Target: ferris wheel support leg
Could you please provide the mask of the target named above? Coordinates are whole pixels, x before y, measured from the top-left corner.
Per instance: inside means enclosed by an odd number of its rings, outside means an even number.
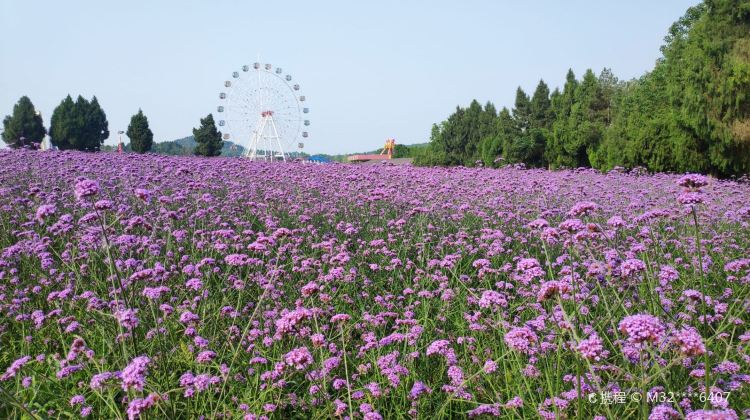
[[[271,124],[274,134],[274,138],[275,138],[281,152],[282,158],[283,161],[286,162],[286,155],[282,145],[281,142],[273,117],[270,117]]]
[[[258,145],[265,129],[266,122],[266,118],[262,117],[259,124],[259,128],[254,134],[251,143],[249,152],[251,160],[255,160],[257,156]]]

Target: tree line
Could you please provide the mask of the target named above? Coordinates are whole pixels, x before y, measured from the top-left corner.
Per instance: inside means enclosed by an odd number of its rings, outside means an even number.
[[[724,177],[750,173],[750,0],[707,0],[691,8],[670,27],[661,50],[662,54],[652,71],[635,80],[619,81],[607,67],[597,75],[589,68],[579,80],[569,69],[563,88],[551,91],[542,79],[531,96],[518,87],[512,109],[503,108],[498,112],[491,102],[483,106],[474,100],[465,108],[459,107],[444,121],[433,126],[428,148],[416,157],[415,163],[421,165],[486,165],[523,164],[529,167],[567,168],[586,167],[608,170],[618,167],[645,167],[653,171],[702,172]]]
[[[28,97],[22,96],[13,109],[12,114],[4,117],[2,139],[10,148],[38,148],[48,133],[51,145],[61,150],[75,150],[91,152],[100,151],[104,142],[110,134],[106,115],[95,96],[90,101],[80,96],[74,101],[69,94],[54,110],[50,120],[49,131],[44,125],[42,117]],[[194,155],[209,156],[220,156],[223,145],[222,133],[218,131],[213,117],[210,113],[207,117],[201,119],[199,127],[192,130],[197,144],[193,151]],[[128,150],[140,153],[150,152],[154,146],[153,133],[149,127],[148,119],[140,109],[131,118],[126,134],[130,140]]]

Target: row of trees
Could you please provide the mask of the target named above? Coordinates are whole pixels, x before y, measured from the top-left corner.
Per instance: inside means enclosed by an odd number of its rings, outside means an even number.
[[[606,67],[598,76],[588,69],[580,80],[569,70],[563,88],[551,91],[541,80],[530,98],[519,86],[513,108],[497,111],[490,102],[483,106],[474,100],[467,108],[458,107],[447,120],[433,127],[428,149],[414,160],[420,165],[458,165],[522,163],[532,167],[592,167],[605,170],[618,166],[629,167],[644,166],[655,171],[694,171],[726,176],[750,173],[750,3],[746,0],[708,0],[692,8],[670,28],[655,68],[639,79],[626,82],[619,81]]]
[[[96,97],[89,101],[79,95],[75,102],[69,94],[54,110],[51,118],[49,131],[45,128],[41,114],[35,110],[34,105],[28,97],[22,96],[13,109],[13,114],[4,117],[2,139],[12,148],[24,147],[37,148],[48,133],[52,145],[62,150],[99,151],[109,135],[107,116],[100,106]],[[193,152],[197,155],[208,156],[220,156],[223,144],[222,135],[216,127],[213,117],[210,113],[206,118],[200,119],[200,127],[192,130],[198,144]],[[132,117],[126,133],[130,140],[130,150],[140,153],[145,153],[151,150],[154,145],[152,132],[149,126],[148,119],[140,109]]]

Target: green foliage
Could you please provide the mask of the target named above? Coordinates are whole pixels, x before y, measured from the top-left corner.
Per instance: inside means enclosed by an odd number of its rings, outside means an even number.
[[[531,114],[531,103],[528,96],[521,87],[517,87],[515,102],[512,114],[516,126],[521,133],[525,133],[530,128]]]
[[[549,88],[543,80],[540,80],[531,99],[530,108],[530,128],[537,128],[550,129],[554,120]]]
[[[522,163],[536,167],[592,167],[605,170],[618,166],[629,167],[644,166],[654,171],[705,172],[724,177],[750,173],[750,0],[707,0],[691,8],[669,28],[662,51],[663,55],[653,70],[639,79],[622,83],[605,67],[598,77],[589,68],[579,81],[569,69],[562,91],[556,89],[550,95],[548,86],[541,80],[530,100],[519,86],[512,113],[504,109],[491,125],[495,129],[487,131],[480,122],[481,108],[475,100],[467,109],[459,108],[444,122],[434,126],[429,151],[415,160],[416,164],[460,165],[471,163],[477,154],[489,166],[501,155],[504,163]]]
[[[146,116],[143,113],[141,109],[139,109],[138,113],[132,116],[126,135],[130,138],[130,145],[132,150],[138,153],[144,153],[150,151],[153,145],[153,134],[149,127],[148,120]]]
[[[22,96],[14,107],[12,114],[5,117],[3,121],[3,127],[2,140],[12,148],[16,148],[30,145],[33,143],[41,143],[45,136],[46,132],[41,115],[36,112],[33,104],[28,97]]]
[[[467,108],[456,107],[456,112],[440,125],[433,125],[429,146],[424,152],[415,156],[415,164],[426,166],[445,166],[462,165],[469,166],[474,164],[481,156],[480,146],[484,139],[495,134],[497,122],[497,114],[494,105],[488,102],[483,108],[475,99]]]
[[[168,155],[181,155],[186,156],[194,154],[194,148],[185,146],[176,141],[167,141],[155,143],[152,147],[151,151],[154,153]]]
[[[222,134],[217,129],[212,114],[210,114],[205,118],[201,119],[199,129],[193,129],[193,135],[197,144],[197,145],[194,151],[195,155],[211,157],[220,155],[222,150],[223,145]]]
[[[480,144],[480,148],[481,158],[485,165],[490,166],[497,164],[504,163],[513,141],[519,135],[519,131],[515,122],[509,110],[504,107],[500,112],[496,120],[496,128],[494,133],[483,138]]]
[[[607,134],[599,155],[603,157],[601,167],[642,165],[657,171],[686,171],[707,172],[723,177],[750,173],[750,2],[737,0],[710,0],[689,9],[684,16],[671,26],[661,49],[663,55],[653,71],[633,83],[618,100],[612,128]]]
[[[53,111],[49,133],[52,144],[62,150],[99,151],[105,139],[109,137],[108,124],[105,113],[101,108],[95,96],[90,102],[79,95],[75,103],[69,94]]]
[[[721,175],[741,174],[750,172],[750,140],[734,128],[750,121],[750,2],[738,0],[706,0],[705,12],[697,18],[690,16],[691,25],[685,38],[679,38],[665,49],[664,54],[672,74],[671,82],[675,96],[683,99],[678,106],[680,123],[696,141],[707,155],[711,172]]]
[[[396,144],[394,148],[393,154],[393,158],[407,158],[412,157],[411,155],[411,151],[408,146],[401,144]]]
[[[601,142],[610,117],[610,102],[608,96],[612,93],[606,93],[600,78],[596,77],[590,69],[585,72],[583,79],[579,83],[575,78],[571,69],[568,73],[566,84],[561,95],[556,101],[556,117],[553,124],[551,144],[547,156],[552,167],[587,167],[592,166],[592,157],[595,161],[596,153]],[[602,72],[608,79],[611,73],[606,70]]]

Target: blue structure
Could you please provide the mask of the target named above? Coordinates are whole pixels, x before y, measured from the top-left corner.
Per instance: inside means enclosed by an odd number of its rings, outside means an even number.
[[[324,156],[320,155],[315,155],[310,157],[309,156],[308,161],[311,162],[321,164],[331,163],[330,159]]]

